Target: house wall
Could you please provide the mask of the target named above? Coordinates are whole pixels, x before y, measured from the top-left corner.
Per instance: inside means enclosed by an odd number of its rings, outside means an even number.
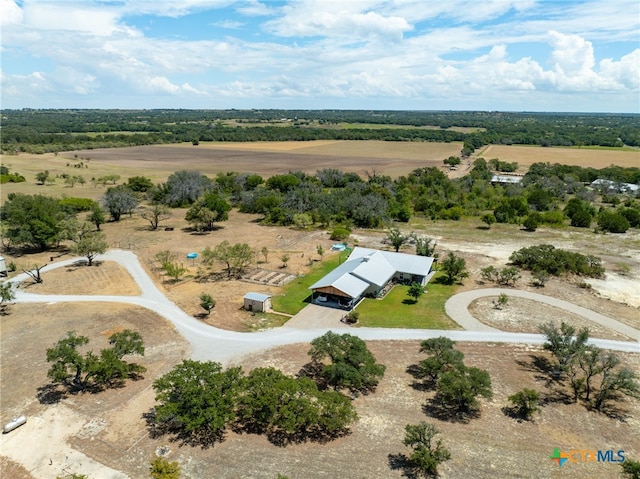
[[[264,302],[253,300],[248,299],[244,299],[244,309],[251,311],[256,311],[261,312],[265,311],[270,308],[270,299],[268,299]]]

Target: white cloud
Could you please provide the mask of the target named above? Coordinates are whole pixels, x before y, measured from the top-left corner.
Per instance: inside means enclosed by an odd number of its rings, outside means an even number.
[[[640,89],[640,49],[637,49],[629,54],[622,57],[620,61],[615,61],[609,58],[605,59],[600,62],[600,70],[603,76],[616,83],[620,89],[628,88],[637,91]],[[638,100],[640,103],[640,96]]]
[[[410,31],[412,27],[404,18],[396,16],[384,16],[378,13],[367,9],[367,2],[350,2],[319,0],[306,0],[297,2],[282,8],[283,15],[279,18],[266,22],[265,27],[274,34],[285,37],[299,36],[304,37],[314,36],[331,37],[348,37],[354,42],[377,37],[395,41],[401,39],[404,32]]]
[[[256,0],[247,0],[239,6],[235,10],[244,15],[249,16],[268,16],[273,14],[275,9],[268,6],[267,3],[263,3]]]
[[[20,24],[23,20],[23,16],[22,9],[16,4],[14,0],[0,0],[0,26],[3,26],[13,24]]]
[[[619,101],[610,107],[630,109],[628,98],[636,99],[630,108],[636,108],[640,78],[640,50],[634,45],[618,55],[602,48],[599,38],[637,38],[638,20],[629,1],[610,2],[609,9],[590,1],[580,2],[583,11],[573,2],[536,2],[529,0],[502,0],[482,2],[459,0],[428,2],[421,0],[292,0],[283,5],[253,0],[156,0],[84,1],[27,0],[19,4],[9,0],[0,0],[3,65],[2,94],[17,106],[46,102],[64,105],[65,101],[89,102],[90,98],[108,108],[112,100],[139,95],[141,107],[153,97],[159,106],[164,98],[173,105],[200,106],[203,96],[226,98],[230,107],[239,98],[249,107],[291,99],[287,106],[352,107],[356,99],[374,107],[381,98],[395,99],[398,108],[428,107],[435,100],[445,107],[477,108],[487,104],[496,110],[508,100],[531,110],[544,94],[546,110],[555,97],[557,109],[577,109],[562,106],[566,98],[581,98],[583,110],[603,92],[612,92]],[[221,15],[208,27],[229,29],[224,40],[206,39],[207,31],[201,30],[196,41],[187,35],[160,38],[147,36],[144,30],[135,30],[130,15],[181,16],[223,6],[248,17],[246,23]],[[248,29],[257,20],[262,22],[262,32]],[[521,53],[523,44],[536,46],[531,52]],[[195,96],[201,99],[195,105],[188,102]],[[630,10],[623,16],[619,3]],[[28,75],[25,65],[38,72]]]
[[[97,7],[83,3],[71,2],[67,3],[53,2],[39,2],[29,1],[24,4],[23,12],[25,27],[41,31],[51,30],[60,31],[77,31],[99,36],[107,36],[120,29],[118,25],[118,12],[109,8]]]

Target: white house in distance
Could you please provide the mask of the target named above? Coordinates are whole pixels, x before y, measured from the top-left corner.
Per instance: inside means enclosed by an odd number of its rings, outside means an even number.
[[[342,307],[348,309],[352,308],[363,298],[367,296],[377,297],[382,294],[386,287],[394,280],[405,283],[411,283],[416,282],[425,286],[434,274],[432,270],[434,258],[365,248],[356,247],[345,262],[329,273],[311,286],[313,303]]]

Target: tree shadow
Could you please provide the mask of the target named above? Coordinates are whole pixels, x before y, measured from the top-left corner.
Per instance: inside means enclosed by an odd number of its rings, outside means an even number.
[[[428,378],[423,377],[420,368],[418,364],[414,364],[408,366],[405,371],[415,380],[411,382],[411,386],[414,390],[423,392],[428,391],[434,390],[436,386],[436,382],[427,377]]]
[[[439,276],[435,278],[434,282],[438,284],[445,285],[451,285],[455,283],[453,282],[448,280],[446,276]]]
[[[514,361],[520,366],[522,370],[528,371],[534,373],[534,377],[536,380],[545,381],[545,386],[548,388],[554,385],[564,385],[564,380],[561,375],[557,372],[556,368],[547,357],[535,354],[529,354],[530,361],[518,359]]]
[[[436,396],[423,405],[422,409],[425,414],[440,420],[454,423],[467,424],[473,419],[476,419],[480,417],[480,410],[477,408],[470,408],[464,409],[446,404],[440,400]]]
[[[351,430],[348,428],[341,429],[336,431],[327,431],[317,427],[316,429],[291,433],[286,431],[276,430],[271,430],[266,432],[267,439],[274,445],[280,447],[285,447],[292,444],[299,444],[307,442],[311,442],[321,444],[325,444],[339,438],[347,436],[351,434]]]
[[[622,401],[625,396],[621,394],[617,394],[612,397],[602,406],[600,410],[597,410],[590,405],[587,405],[587,409],[591,411],[598,412],[610,418],[621,422],[626,423],[631,416],[628,410],[624,408],[619,404],[614,404],[615,401]]]
[[[48,384],[37,388],[37,392],[36,396],[40,404],[49,405],[58,403],[64,399],[68,396],[68,391],[60,387],[56,384]]]
[[[409,305],[413,305],[417,304],[418,300],[406,298],[402,300],[402,304]]]
[[[141,415],[145,421],[148,433],[150,438],[155,439],[165,436],[170,436],[168,441],[179,443],[180,446],[184,446],[199,447],[204,450],[214,446],[217,443],[223,442],[226,436],[226,430],[224,429],[218,431],[202,430],[195,432],[188,432],[183,429],[177,421],[169,421],[162,423],[158,422],[154,408]]]
[[[323,364],[317,361],[310,361],[302,366],[302,367],[295,376],[299,378],[305,377],[310,379],[316,383],[319,390],[325,390],[329,387],[325,379],[322,375],[323,368]]]
[[[527,422],[534,422],[532,415],[528,418],[524,416],[518,408],[511,406],[505,406],[501,408],[501,412],[506,416],[517,421],[518,423]]]
[[[392,470],[402,470],[402,476],[411,479],[417,479],[420,477],[416,467],[413,463],[405,454],[400,453],[398,454],[390,454],[387,456],[389,468]]]

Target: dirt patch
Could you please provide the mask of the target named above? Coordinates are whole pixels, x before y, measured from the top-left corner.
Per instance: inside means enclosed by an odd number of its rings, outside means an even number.
[[[530,368],[532,355],[543,354],[536,349],[525,346],[458,344],[465,355],[467,364],[488,369],[492,377],[495,397],[490,401],[484,401],[480,417],[466,424],[438,420],[423,412],[423,407],[433,393],[412,388],[413,379],[406,371],[406,366],[421,360],[418,342],[373,342],[368,345],[378,359],[387,365],[387,372],[375,394],[355,399],[355,403],[360,417],[349,435],[324,445],[311,443],[295,444],[284,448],[275,446],[260,436],[228,433],[224,441],[210,449],[172,447],[170,458],[181,463],[186,477],[214,477],[225,479],[244,477],[271,479],[280,473],[293,477],[343,477],[347,478],[402,477],[402,470],[390,468],[389,455],[408,452],[402,444],[404,425],[424,420],[435,424],[441,430],[444,443],[451,451],[452,459],[440,468],[443,477],[555,477],[558,466],[548,459],[555,446],[567,451],[574,448],[597,449],[624,449],[629,456],[640,453],[640,442],[635,431],[640,425],[640,406],[638,402],[624,401],[620,404],[627,417],[624,423],[600,414],[590,413],[581,405],[567,404],[554,400],[558,391],[547,387]],[[273,350],[246,358],[242,363],[246,370],[259,366],[273,366],[294,375],[307,360],[308,345],[297,345]],[[505,415],[501,408],[507,404],[507,396],[524,387],[539,389],[546,402],[542,412],[533,423],[521,423]],[[576,479],[590,476],[615,477],[620,466],[609,464],[576,464],[562,469],[562,476]],[[632,368],[640,365],[639,355],[625,355],[625,359]],[[138,446],[150,451],[167,439]]]
[[[24,282],[23,286],[29,293],[44,294],[56,294],[65,295],[70,294],[135,296],[140,295],[140,291],[134,280],[124,268],[112,261],[97,261],[90,267],[85,264],[72,265],[67,267],[54,269],[42,273],[43,284],[32,284],[30,280]]]
[[[27,424],[0,439],[2,453],[9,462],[19,458],[22,464],[38,478],[50,478],[69,472],[83,473],[91,477],[125,477],[103,468],[103,464],[118,471],[122,444],[131,444],[147,434],[142,416],[153,404],[151,382],[189,354],[189,347],[175,331],[170,323],[145,309],[121,304],[82,303],[78,304],[49,304],[45,305],[17,304],[12,306],[11,314],[2,318],[2,339],[0,358],[3,380],[0,386],[0,418],[3,424],[13,417],[24,414],[29,418]],[[127,382],[124,388],[104,391],[98,394],[71,395],[57,404],[47,404],[53,395],[40,395],[42,387],[48,384],[45,350],[71,330],[91,338],[87,348],[97,352],[108,345],[107,340],[112,333],[128,328],[140,332],[145,342],[145,356],[132,359],[148,368],[142,380]],[[93,463],[94,449],[99,450],[102,446],[111,452],[111,460]],[[95,440],[98,433],[104,431],[118,436],[123,443]],[[33,437],[34,450],[27,448],[25,457],[24,438]],[[71,444],[82,444],[77,453],[64,442],[65,436]],[[140,471],[131,477],[143,477],[147,462],[142,461]],[[5,477],[32,477],[16,471],[16,475],[10,474]]]
[[[204,144],[195,147],[191,145],[166,145],[123,148],[86,150],[77,152],[80,157],[90,156],[92,164],[119,165],[127,168],[163,171],[169,174],[181,169],[194,169],[208,175],[231,171],[252,172],[266,177],[291,171],[303,171],[310,174],[325,168],[334,168],[364,176],[366,171],[395,176],[406,174],[414,169],[426,166],[442,166],[442,160],[450,156],[460,154],[461,143],[399,143],[374,141],[368,142],[347,141],[343,142],[302,142],[226,144],[222,143]]]
[[[577,328],[589,327],[590,337],[625,341],[631,339],[615,331],[560,308],[524,298],[508,297],[508,304],[500,310],[496,309],[493,303],[498,297],[484,297],[472,302],[469,309],[474,317],[483,323],[503,331],[527,333],[540,333],[539,326],[550,321],[558,325],[563,321]]]

